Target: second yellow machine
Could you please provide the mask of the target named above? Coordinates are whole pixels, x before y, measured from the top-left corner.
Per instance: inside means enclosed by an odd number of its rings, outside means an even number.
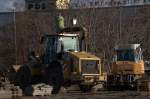
[[[124,44],[122,45],[117,45],[115,48],[115,53],[112,64],[111,65],[111,74],[108,75],[108,81],[107,85],[109,89],[118,89],[116,90],[123,89],[137,89],[140,85],[141,80],[144,74],[144,63],[143,59],[142,52],[140,45],[141,44]]]

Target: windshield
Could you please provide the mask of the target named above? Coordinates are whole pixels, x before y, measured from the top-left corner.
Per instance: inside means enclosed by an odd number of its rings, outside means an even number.
[[[59,41],[61,44],[61,50],[66,51],[78,51],[79,49],[79,44],[78,46],[79,41],[78,43],[78,37],[73,37],[67,36],[69,37],[61,37],[60,36]]]
[[[117,61],[135,61],[135,57],[134,50],[117,50]]]

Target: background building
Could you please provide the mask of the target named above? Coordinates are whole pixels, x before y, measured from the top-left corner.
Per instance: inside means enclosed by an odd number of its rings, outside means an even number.
[[[76,9],[79,8],[95,8],[106,7],[121,6],[132,6],[141,5],[145,5],[150,4],[150,0],[70,0],[70,4],[69,2],[70,6],[70,8]]]
[[[46,10],[47,12],[47,10],[56,9],[54,8],[59,9],[68,9],[69,3],[70,0],[26,0],[26,8],[29,10],[35,11],[39,11],[42,10],[42,11]]]
[[[25,0],[26,2],[26,9],[34,11],[43,11],[46,10],[44,11],[50,10],[56,8],[56,0]]]

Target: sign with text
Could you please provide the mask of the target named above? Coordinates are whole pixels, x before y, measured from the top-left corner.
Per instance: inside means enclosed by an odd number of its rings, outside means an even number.
[[[26,0],[26,7],[28,10],[37,11],[46,11],[56,8],[56,0]]]

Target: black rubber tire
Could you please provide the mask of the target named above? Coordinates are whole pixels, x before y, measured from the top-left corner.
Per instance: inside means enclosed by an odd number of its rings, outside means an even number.
[[[63,86],[68,87],[70,87],[72,83],[71,80],[65,80],[65,83],[64,81]]]
[[[11,83],[15,84],[16,86],[16,77],[17,73],[12,66],[9,68],[9,71],[7,75],[10,82]]]
[[[63,70],[61,65],[58,61],[54,61],[50,63],[47,69],[47,74],[46,72],[48,79],[47,77],[48,85],[49,83],[52,87],[53,86],[52,94],[58,94],[61,87],[63,83],[63,77],[64,79],[63,74]]]
[[[31,73],[29,67],[26,65],[22,65],[18,71],[16,76],[17,86],[18,84],[23,91],[24,91],[26,87],[30,85],[31,81]]]
[[[86,85],[84,84],[80,84],[79,87],[80,87],[80,91],[85,92],[90,92],[91,91],[93,86],[91,84],[87,85],[89,84]]]

